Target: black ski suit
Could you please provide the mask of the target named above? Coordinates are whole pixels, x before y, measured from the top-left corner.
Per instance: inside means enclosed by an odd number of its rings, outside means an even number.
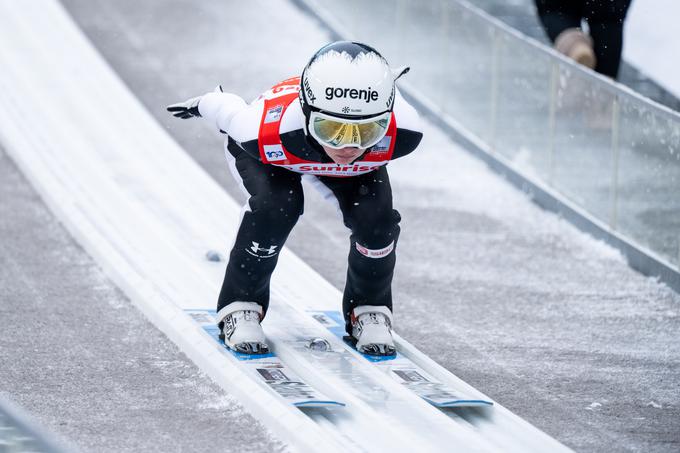
[[[256,302],[261,305],[266,314],[270,293],[270,279],[277,263],[279,252],[303,210],[304,198],[301,180],[303,173],[311,174],[336,197],[345,225],[351,230],[347,277],[343,298],[343,312],[347,321],[353,307],[363,305],[392,306],[391,284],[396,260],[395,250],[400,230],[399,226],[400,214],[393,209],[391,188],[387,170],[385,166],[360,174],[349,176],[314,175],[314,171],[297,171],[263,162],[258,141],[264,106],[261,98],[247,106],[240,98],[226,93],[209,93],[200,100],[199,109],[203,117],[215,122],[220,131],[228,135],[226,148],[232,171],[241,181],[249,196],[230,256],[218,301],[217,311],[234,301]],[[280,140],[287,152],[306,161],[323,164],[313,168],[330,168],[336,166],[316,141],[304,132],[304,116],[296,99],[284,113],[279,131]],[[401,157],[413,151],[422,139],[417,112],[398,94],[393,111],[397,126],[391,159]],[[355,160],[360,164],[365,154]]]

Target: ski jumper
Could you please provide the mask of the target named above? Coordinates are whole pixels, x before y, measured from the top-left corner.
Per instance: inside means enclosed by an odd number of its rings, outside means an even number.
[[[285,241],[303,211],[304,197],[301,179],[303,175],[313,175],[314,184],[331,191],[337,201],[345,224],[351,231],[346,284],[343,296],[343,312],[347,321],[352,308],[362,305],[385,306],[392,310],[391,284],[395,265],[400,216],[393,208],[391,186],[385,165],[397,155],[405,155],[416,147],[422,135],[414,125],[411,129],[398,129],[399,113],[396,108],[385,137],[351,164],[340,165],[331,161],[320,146],[304,133],[304,119],[298,101],[299,77],[278,83],[251,104],[234,113],[235,108],[225,103],[221,108],[214,98],[198,105],[204,117],[215,118],[221,131],[228,134],[227,149],[233,173],[241,182],[249,196],[229,259],[217,306],[217,311],[234,301],[257,302],[266,312],[269,303],[270,279]],[[400,98],[406,116],[414,117],[415,111]],[[220,124],[220,116],[229,118],[228,124]],[[416,124],[417,117],[406,122]]]

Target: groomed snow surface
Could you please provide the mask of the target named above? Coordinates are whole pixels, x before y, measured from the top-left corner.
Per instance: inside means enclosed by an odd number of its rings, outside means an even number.
[[[678,447],[678,350],[673,346],[679,332],[678,295],[630,270],[616,252],[541,210],[429,126],[419,152],[390,166],[396,203],[404,218],[395,288],[398,332],[442,365],[577,451],[672,451]],[[2,231],[10,246],[2,248],[3,312],[13,326],[32,326],[2,330],[3,361],[14,366],[0,370],[0,381],[8,383],[5,391],[52,428],[88,451],[203,451],[216,444],[226,450],[267,451],[286,448],[240,408],[239,404],[214,385],[137,313],[58,224],[3,155]],[[205,124],[169,119],[162,106],[212,89],[217,83],[248,98],[299,69],[313,50],[328,39],[310,20],[286,3],[249,2],[217,5],[212,2],[168,2],[161,11],[148,3],[71,0],[65,2],[86,32],[137,95],[197,161],[239,201],[243,200],[224,166],[220,140]],[[308,190],[306,213],[289,242],[290,248],[337,287],[343,287],[347,234],[333,210]]]

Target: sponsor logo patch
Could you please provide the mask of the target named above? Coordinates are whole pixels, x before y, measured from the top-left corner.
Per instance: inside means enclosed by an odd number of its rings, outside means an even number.
[[[280,143],[275,145],[264,145],[264,153],[268,161],[279,161],[286,160],[286,156]]]
[[[385,165],[389,161],[383,161],[379,162],[358,162],[350,165],[346,165],[319,163],[313,163],[291,164],[287,165],[275,164],[292,171],[303,174],[338,176],[354,176],[364,174],[374,170],[379,167]]]
[[[325,88],[325,96],[328,101],[337,98],[348,99],[346,98],[362,100],[368,103],[379,100],[379,93],[375,90],[371,89],[371,87],[364,89],[347,88],[335,87],[330,86]]]
[[[276,105],[276,106],[269,108],[265,116],[264,123],[271,123],[277,121],[281,118],[281,116],[283,109],[283,105]]]
[[[394,373],[401,378],[404,382],[429,382],[429,380],[418,372],[417,370],[413,369],[405,369],[401,370],[393,370]]]
[[[309,103],[313,103],[316,99],[316,98],[313,91],[310,86],[308,78],[305,78],[304,83],[304,87],[307,98]]]
[[[257,372],[267,381],[289,381],[289,378],[284,374],[282,370],[268,368],[270,369],[257,368]]]
[[[365,247],[356,242],[355,245],[356,248],[359,253],[369,258],[377,259],[382,258],[390,254],[394,249],[394,240],[387,247],[380,249],[373,250]]]
[[[371,148],[371,152],[376,153],[385,153],[389,151],[392,137],[388,136],[385,136],[375,145]]]
[[[250,254],[259,258],[270,258],[276,255],[278,246],[274,245],[267,247],[260,247],[260,244],[258,242],[252,241],[252,245],[244,250]]]
[[[388,108],[389,109],[392,105],[394,99],[395,93],[395,88],[393,87],[390,95],[386,103],[386,108]]]

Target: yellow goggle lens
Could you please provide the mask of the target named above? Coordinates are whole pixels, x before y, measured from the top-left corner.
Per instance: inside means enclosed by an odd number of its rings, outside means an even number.
[[[326,144],[332,147],[353,146],[364,148],[371,146],[381,139],[386,133],[389,122],[389,118],[384,118],[374,121],[363,123],[355,123],[338,121],[316,116],[313,119],[314,136]]]

